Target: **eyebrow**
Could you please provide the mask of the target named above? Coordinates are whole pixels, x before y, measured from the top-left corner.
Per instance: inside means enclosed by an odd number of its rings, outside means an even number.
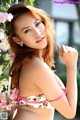
[[[20,30],[23,31],[25,29],[31,27],[29,26],[25,27]]]
[[[25,27],[20,30],[22,31],[27,28],[31,27],[29,26]],[[38,19],[37,18],[34,22],[35,25],[36,21],[40,20]]]

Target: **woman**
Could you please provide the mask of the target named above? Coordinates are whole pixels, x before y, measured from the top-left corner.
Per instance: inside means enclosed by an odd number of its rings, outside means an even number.
[[[72,118],[74,117],[76,113],[77,99],[77,82],[76,78],[77,70],[77,65],[78,53],[76,49],[74,48],[62,45],[62,47],[58,46],[57,46],[60,59],[65,63],[67,72],[67,78],[66,89],[65,87],[61,81],[51,68],[54,67],[54,57],[53,59],[54,53],[54,41],[53,43],[55,31],[54,33],[54,31],[53,22],[44,11],[41,10],[30,6],[26,6],[22,4],[18,4],[11,6],[8,11],[8,13],[12,13],[13,17],[14,16],[12,20],[9,24],[9,28],[10,34],[9,41],[11,48],[12,51],[15,55],[15,57],[12,65],[10,70],[10,74],[12,78],[12,88],[18,88],[19,90],[18,102],[17,113],[13,120],[53,120],[54,115],[54,111],[55,109],[59,112],[65,117],[68,118]]]

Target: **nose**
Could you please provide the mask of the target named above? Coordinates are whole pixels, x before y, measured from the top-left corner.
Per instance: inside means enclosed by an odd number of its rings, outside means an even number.
[[[34,29],[34,33],[38,36],[42,35],[41,34],[41,33],[40,29],[39,29],[35,27]]]

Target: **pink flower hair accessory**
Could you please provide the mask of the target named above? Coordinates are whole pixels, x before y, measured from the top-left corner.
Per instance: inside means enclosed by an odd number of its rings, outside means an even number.
[[[0,23],[4,23],[3,24],[7,21],[11,22],[12,18],[13,20],[13,15],[11,13],[7,14],[9,13],[0,12]]]

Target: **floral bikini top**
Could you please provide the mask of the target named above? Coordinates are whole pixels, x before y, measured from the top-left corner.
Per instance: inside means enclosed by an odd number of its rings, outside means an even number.
[[[50,103],[51,102],[55,102],[59,100],[64,97],[66,93],[66,89],[63,89],[63,91],[62,95],[57,98],[58,99],[50,100],[46,99],[45,95],[43,94],[39,94],[32,96],[25,97],[19,96],[19,89],[15,88],[14,88],[10,90],[10,94],[8,96],[7,94],[3,92],[4,93],[0,93],[0,110],[4,111],[8,111],[8,112],[13,109],[17,108],[18,106],[23,105],[33,108],[40,108],[53,109],[53,108]]]
[[[33,96],[26,97],[18,96],[18,105],[25,105],[32,108],[42,108],[53,109],[53,108],[50,103],[50,102],[54,102],[57,101],[65,96],[66,92],[66,89],[63,89],[63,91],[62,95],[57,98],[58,99],[50,100],[46,99],[45,95],[44,94],[40,94]]]

